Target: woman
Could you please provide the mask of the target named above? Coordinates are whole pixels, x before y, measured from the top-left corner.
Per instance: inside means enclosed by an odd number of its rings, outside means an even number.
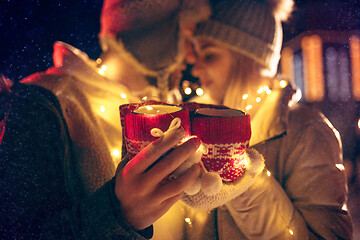
[[[210,97],[202,101],[226,105],[226,106],[243,110],[251,115],[252,135],[249,146],[262,154],[267,168],[246,191],[212,211],[205,219],[213,219],[208,221],[198,217],[196,211],[187,215],[195,228],[207,224],[206,229],[213,224],[218,239],[351,239],[351,222],[346,209],[347,185],[341,167],[337,168],[342,162],[341,146],[338,133],[321,113],[298,104],[292,99],[294,92],[289,83],[273,79],[280,56],[282,37],[281,22],[287,18],[293,5],[293,1],[259,1],[245,0],[241,1],[212,1],[213,13],[209,20],[199,24],[194,33],[194,52],[188,51],[187,61],[194,63],[192,74],[200,79],[201,84]]]

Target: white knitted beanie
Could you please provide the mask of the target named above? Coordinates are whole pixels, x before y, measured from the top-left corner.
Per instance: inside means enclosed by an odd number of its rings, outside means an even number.
[[[282,42],[282,29],[281,22],[287,19],[293,7],[293,0],[213,0],[211,3],[213,13],[210,19],[200,24],[195,33],[195,37],[205,37],[224,45],[234,51],[242,54],[254,60],[266,68],[273,75],[275,74],[280,57],[280,53]]]

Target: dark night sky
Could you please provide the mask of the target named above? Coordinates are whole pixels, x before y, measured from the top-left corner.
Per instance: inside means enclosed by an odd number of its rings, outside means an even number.
[[[97,36],[99,29],[99,20],[102,3],[102,0],[15,0],[1,0],[0,5],[0,36],[1,40],[0,55],[0,72],[11,79],[16,81],[34,72],[45,70],[52,65],[52,46],[54,42],[58,40],[66,42],[84,51],[92,58],[96,58],[100,53]],[[295,12],[291,22],[285,28],[285,38],[290,38],[296,35],[300,31],[304,31],[310,25],[316,28],[336,29],[347,28],[355,28],[359,29],[359,22],[360,16],[357,5],[359,5],[357,0],[319,0],[315,1],[305,0],[300,1],[296,1],[297,11]],[[304,7],[309,6],[305,12]],[[313,3],[318,5],[312,6]],[[336,7],[340,4],[340,8]]]
[[[13,80],[18,80],[34,72],[45,70],[52,65],[52,46],[54,42],[58,40],[66,42],[86,52],[92,58],[96,58],[100,52],[97,36],[99,29],[99,20],[102,0],[34,0],[30,1],[10,0],[1,0],[0,7],[0,35],[1,39],[0,56],[0,72]]]

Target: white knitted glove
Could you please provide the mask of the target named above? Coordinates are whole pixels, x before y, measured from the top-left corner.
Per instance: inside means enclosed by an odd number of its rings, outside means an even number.
[[[263,170],[265,166],[263,156],[254,149],[247,149],[246,153],[248,162],[248,164],[244,174],[233,182],[223,182],[220,190],[217,194],[213,195],[205,194],[202,188],[198,193],[192,195],[186,194],[181,200],[191,207],[201,209],[212,209],[222,205],[233,199],[238,196],[244,192],[255,182],[256,178]]]

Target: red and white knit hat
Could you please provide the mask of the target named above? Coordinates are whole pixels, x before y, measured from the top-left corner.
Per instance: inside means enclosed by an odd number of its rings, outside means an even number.
[[[210,8],[208,4],[208,0],[138,0],[104,0],[100,21],[101,30],[99,34],[100,43],[103,51],[105,52],[112,47],[116,49],[125,57],[128,62],[145,75],[157,78],[157,85],[161,95],[166,95],[168,86],[168,75],[176,69],[183,59],[184,53],[184,40],[180,31],[180,23],[196,23],[204,20],[208,18],[210,14]]]

